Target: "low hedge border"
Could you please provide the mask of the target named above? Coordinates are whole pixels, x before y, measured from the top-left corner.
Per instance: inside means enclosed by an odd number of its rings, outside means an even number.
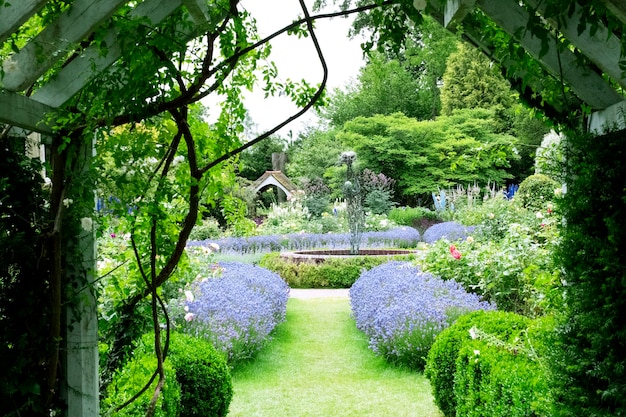
[[[374,267],[393,260],[404,261],[409,261],[417,259],[415,254],[390,255],[386,256],[370,256],[364,255],[345,257],[328,258],[322,263],[310,262],[301,260],[297,261],[281,258],[280,252],[273,252],[265,255],[260,259],[259,266],[275,272],[292,288],[350,288],[359,277],[363,271],[372,269]]]

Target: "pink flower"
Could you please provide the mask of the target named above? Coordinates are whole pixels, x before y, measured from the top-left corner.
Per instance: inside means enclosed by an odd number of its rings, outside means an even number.
[[[450,252],[453,258],[457,259],[457,260],[461,259],[462,255],[461,254],[454,245],[450,245]]]
[[[194,314],[192,313],[187,313],[184,318],[188,322],[192,321],[194,317]]]
[[[115,233],[111,233],[110,236],[112,238],[116,238],[116,234]]]

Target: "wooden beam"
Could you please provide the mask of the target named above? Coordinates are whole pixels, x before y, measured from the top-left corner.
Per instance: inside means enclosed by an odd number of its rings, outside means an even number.
[[[578,29],[583,11],[577,4],[574,4],[575,10],[570,19],[566,20],[566,25],[560,25],[559,29],[571,43],[575,45],[581,52],[595,64],[605,73],[622,86],[626,88],[626,78],[623,77],[619,64],[621,57],[621,42],[614,34],[610,33],[605,26],[600,25],[596,28],[596,32],[592,35],[590,27],[586,27],[584,31],[579,34]],[[536,7],[541,14],[545,11],[545,3],[538,0],[526,0],[531,7]]]
[[[590,68],[581,66],[572,52],[568,50],[558,52],[555,47],[556,39],[549,41],[547,54],[542,55],[542,44],[540,39],[525,32],[526,25],[529,19],[529,15],[519,4],[517,0],[478,0],[477,5],[482,9],[484,13],[497,23],[500,27],[512,36],[536,59],[554,76],[563,80],[581,100],[588,104],[593,109],[603,109],[621,101],[622,97],[598,74]]]
[[[183,0],[183,3],[186,7],[191,17],[195,24],[202,26],[206,25],[209,20],[210,22],[210,16],[208,6],[208,2],[205,0]]]
[[[24,47],[20,52],[9,57],[4,64],[5,75],[0,86],[5,89],[12,91],[22,91],[30,86],[57,61],[66,56],[73,44],[78,43],[94,31],[94,29],[111,16],[127,0],[109,0],[105,1],[93,0],[75,0],[67,11],[60,15],[58,19],[45,27],[43,31]]]
[[[23,128],[29,131],[51,134],[53,131],[50,124],[45,123],[46,115],[54,111],[55,109],[16,93],[0,91],[0,123]]]
[[[609,11],[613,14],[624,24],[626,24],[626,2],[623,0],[602,0],[605,5]]]
[[[458,26],[469,12],[473,9],[475,4],[475,0],[449,0],[445,3],[444,16],[444,27],[449,28],[449,29]]]
[[[73,60],[56,74],[49,82],[40,88],[32,95],[33,99],[52,107],[60,107],[65,103],[101,72],[114,63],[122,55],[117,30],[113,27],[105,37],[105,41],[108,48],[106,55],[102,56],[100,49],[94,46],[89,47],[79,56]],[[181,0],[146,0],[129,13],[129,18],[147,18],[155,26],[162,21],[182,4]]]
[[[11,0],[8,5],[0,6],[2,13],[0,20],[0,43],[2,43],[26,21],[40,10],[47,1],[48,0],[27,0],[15,1]]]
[[[467,21],[463,21],[461,36],[467,41],[483,52],[488,57],[496,61],[501,68],[507,72],[506,78],[513,84],[517,84],[519,92],[526,97],[527,100],[532,101],[531,93],[538,97],[534,106],[548,114],[553,115],[560,114],[565,111],[561,104],[541,99],[541,95],[543,87],[544,79],[521,71],[517,69],[513,71],[510,69],[518,67],[517,63],[514,59],[500,60],[494,58],[494,48],[490,41],[483,36],[483,28],[474,26]],[[443,26],[444,20],[444,3],[440,0],[430,0],[430,4],[429,15],[437,21]],[[570,93],[566,93],[568,99],[571,103],[579,101],[578,97],[574,96]],[[456,34],[457,25],[453,25],[447,29]],[[524,91],[521,91],[523,86],[525,86]]]
[[[589,119],[588,124],[589,131],[594,133],[600,135],[616,130],[626,129],[626,100],[602,110],[592,113]]]

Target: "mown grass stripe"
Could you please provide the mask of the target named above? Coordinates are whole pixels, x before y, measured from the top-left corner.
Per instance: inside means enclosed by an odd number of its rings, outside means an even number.
[[[311,299],[290,299],[287,308],[287,321],[277,327],[272,341],[249,363],[240,366],[233,373],[234,396],[228,416],[255,417],[327,417],[358,416],[437,417],[441,416],[433,401],[428,380],[416,372],[391,366],[368,349],[368,340],[356,327],[350,313],[349,300],[340,298],[315,298]]]

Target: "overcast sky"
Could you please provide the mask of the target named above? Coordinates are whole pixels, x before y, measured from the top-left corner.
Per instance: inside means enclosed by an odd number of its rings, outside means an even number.
[[[360,47],[361,38],[351,40],[347,37],[351,21],[344,18],[318,20],[316,24],[316,33],[325,56],[329,70],[328,86],[330,90],[336,87],[342,87],[358,76],[359,70],[364,64]],[[284,34],[272,41],[272,53],[271,58],[277,65],[279,77],[284,80],[288,78],[297,81],[305,78],[310,85],[316,85],[322,81],[323,71],[310,37],[301,39]],[[256,18],[259,32],[262,37],[268,35],[285,26],[303,14],[300,8],[298,0],[243,0],[242,5]],[[246,101],[251,116],[260,133],[274,126],[298,111],[287,99],[264,99],[262,91]],[[284,137],[293,129],[294,139],[306,124],[315,124],[314,113],[310,112],[282,130],[278,134]],[[312,7],[313,0],[306,0],[307,4]]]

